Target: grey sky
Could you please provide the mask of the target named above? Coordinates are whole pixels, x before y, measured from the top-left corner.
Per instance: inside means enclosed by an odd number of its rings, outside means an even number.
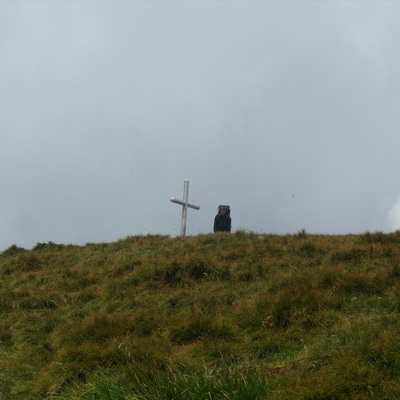
[[[400,136],[400,2],[396,1],[129,1],[0,1],[0,183],[0,250],[14,244],[28,248],[39,242],[77,243],[113,241],[129,235],[155,233],[179,235],[181,207],[168,201],[171,195],[181,199],[184,179],[190,179],[189,202],[201,205],[200,211],[188,210],[188,234],[210,233],[218,204],[231,204],[233,230],[242,229],[265,233],[294,233],[302,229],[312,233],[334,234],[400,230],[400,185],[398,181]]]

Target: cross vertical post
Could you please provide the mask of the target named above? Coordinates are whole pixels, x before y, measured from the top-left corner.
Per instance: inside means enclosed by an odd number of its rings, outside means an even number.
[[[182,211],[181,228],[181,236],[185,236],[186,235],[186,231],[187,211],[188,195],[189,185],[189,181],[187,180],[184,181],[183,201],[185,203],[182,207]]]
[[[195,205],[188,203],[189,181],[190,180],[185,180],[184,183],[183,200],[179,200],[173,197],[170,200],[170,201],[180,205],[182,205],[182,210],[181,229],[181,233],[180,231],[181,236],[185,236],[186,234],[187,209],[188,207],[191,208],[198,210],[200,209],[200,206]]]

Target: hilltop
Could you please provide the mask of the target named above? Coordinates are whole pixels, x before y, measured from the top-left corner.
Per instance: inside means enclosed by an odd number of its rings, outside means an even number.
[[[0,254],[0,399],[66,399],[95,400],[175,399],[186,400],[249,399],[297,400],[338,399],[400,399],[400,232],[386,234],[379,232],[356,235],[312,235],[302,231],[294,235],[262,235],[238,230],[235,234],[211,234],[182,238],[172,238],[160,235],[134,236],[112,243],[94,243],[81,246],[39,242],[31,251],[12,246]]]

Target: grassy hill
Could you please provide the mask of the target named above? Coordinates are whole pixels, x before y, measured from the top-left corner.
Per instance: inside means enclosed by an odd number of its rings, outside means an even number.
[[[241,400],[270,399],[277,400],[400,399],[400,232],[385,234],[379,232],[339,236],[311,235],[303,231],[293,235],[262,235],[241,231],[232,234],[201,235],[183,239],[157,235],[129,237],[114,243],[89,244],[80,246],[39,243],[31,251],[12,246],[0,255],[0,399],[117,400],[155,399],[198,400],[236,399]]]

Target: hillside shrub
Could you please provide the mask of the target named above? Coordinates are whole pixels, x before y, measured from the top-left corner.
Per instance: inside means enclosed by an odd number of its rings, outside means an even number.
[[[381,231],[377,231],[375,232],[365,232],[364,234],[360,235],[359,239],[361,243],[365,243],[386,244],[391,244],[400,243],[400,231],[396,231],[395,233],[385,233]]]
[[[0,257],[9,257],[22,253],[26,251],[25,249],[14,244],[2,252],[0,253]]]
[[[356,248],[348,251],[337,251],[332,254],[330,258],[331,263],[335,264],[340,263],[350,263],[350,262],[358,264],[365,255],[366,254],[366,250]]]
[[[41,269],[41,260],[38,256],[31,252],[23,252],[15,257],[11,265],[12,270],[16,271],[27,272],[32,272],[37,271]]]

